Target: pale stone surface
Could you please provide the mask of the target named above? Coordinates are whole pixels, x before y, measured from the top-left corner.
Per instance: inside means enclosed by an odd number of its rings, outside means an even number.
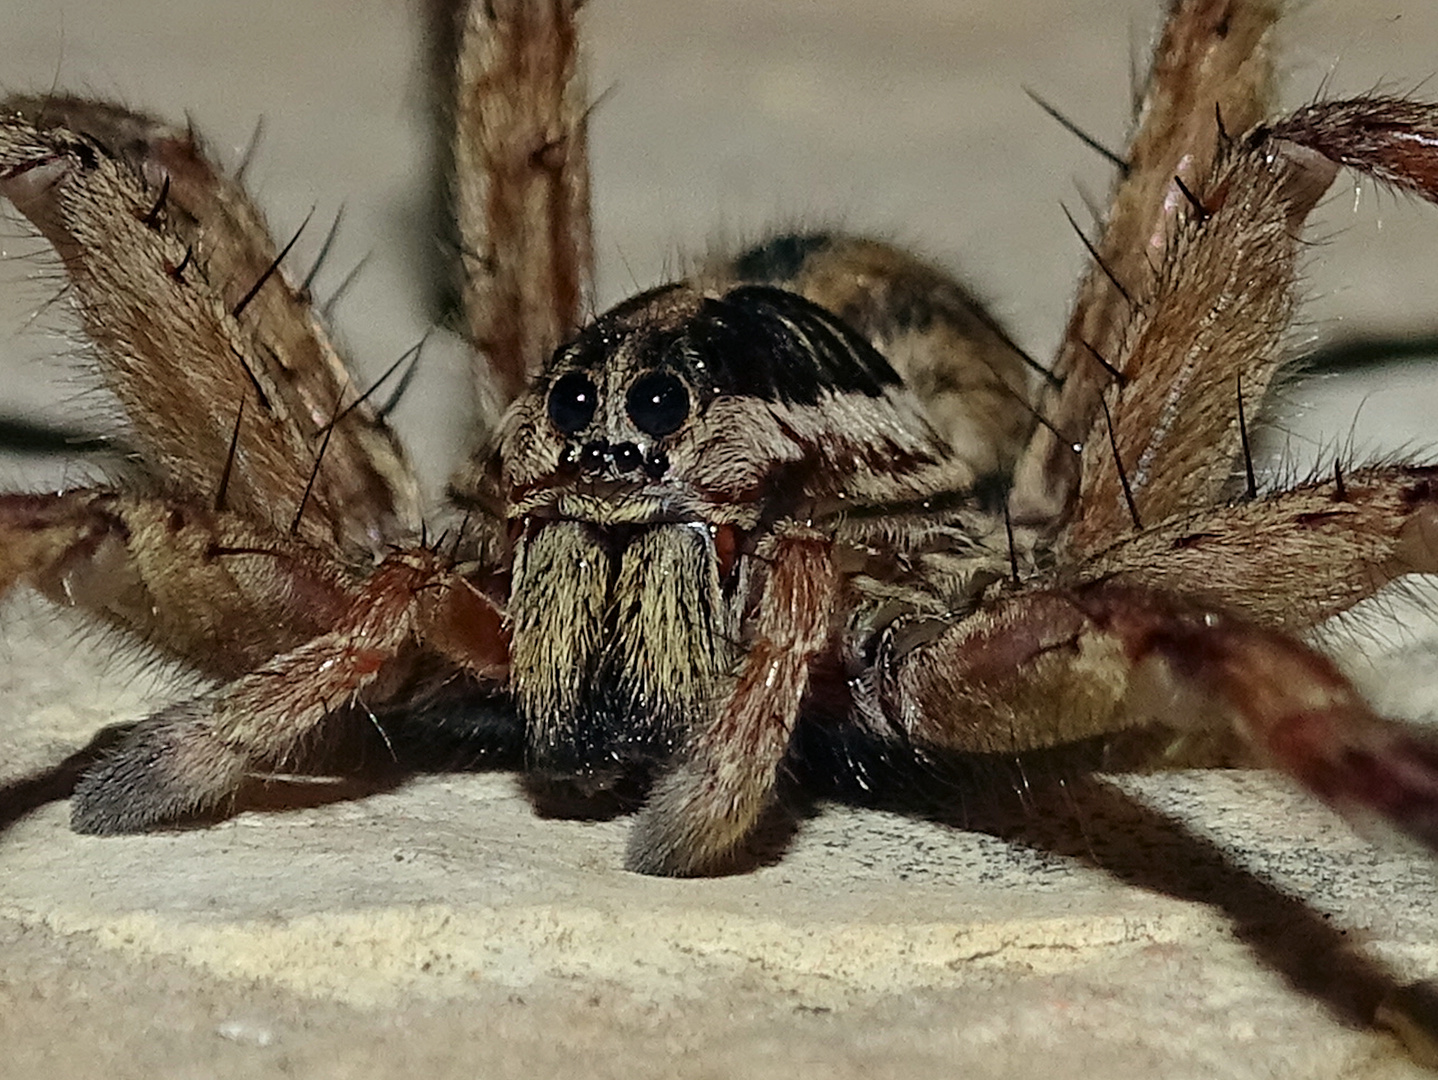
[[[1191,773],[1082,788],[998,838],[947,824],[831,807],[806,822],[778,861],[738,877],[698,883],[648,880],[618,870],[626,823],[540,821],[507,776],[431,776],[364,799],[236,819],[211,829],[108,842],[69,834],[64,803],[43,803],[34,779],[104,725],[183,692],[174,675],[22,597],[0,611],[0,775],[5,807],[43,805],[0,831],[0,1076],[141,1077],[955,1076],[1389,1077],[1413,1074],[1387,1038],[1342,1022],[1343,1007],[1404,979],[1438,978],[1438,883],[1428,860],[1370,844],[1272,778]],[[971,2],[596,0],[591,6],[597,87],[615,87],[596,117],[597,193],[605,298],[648,283],[714,238],[752,238],[775,219],[883,230],[965,268],[1039,353],[1054,340],[1080,254],[1055,204],[1080,205],[1071,178],[1102,191],[1103,169],[1023,97],[1029,85],[1115,145],[1121,138],[1130,38],[1144,39],[1151,5],[1103,0]],[[267,134],[250,173],[281,234],[345,202],[348,220],[320,293],[370,249],[375,256],[339,315],[360,364],[374,372],[423,334],[425,245],[410,13],[391,2],[177,5],[13,2],[0,15],[6,86],[83,88],[179,116],[188,107],[223,159],[236,161],[259,114]],[[1356,217],[1346,192],[1333,199],[1320,234],[1343,233],[1316,252],[1314,336],[1327,340],[1353,329],[1430,327],[1438,216],[1370,195]],[[1332,68],[1333,93],[1431,75],[1438,14],[1429,4],[1307,4],[1292,26],[1292,101],[1306,99]],[[1297,387],[1301,416],[1269,444],[1303,462],[1350,439],[1368,450],[1425,442],[1437,380],[1429,367]],[[1420,608],[1372,613],[1355,671],[1385,709],[1423,718],[1438,706],[1438,660]],[[94,415],[65,367],[28,360],[66,349],[35,328],[0,339],[4,407]],[[452,387],[464,360],[454,346],[437,347],[399,419],[437,482],[463,429]],[[30,261],[15,262],[0,308],[5,335],[54,289]],[[6,486],[84,475],[70,466],[6,462]]]

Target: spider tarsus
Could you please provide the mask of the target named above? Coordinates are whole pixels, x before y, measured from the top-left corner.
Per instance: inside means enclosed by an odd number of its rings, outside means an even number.
[[[202,699],[175,705],[136,726],[119,745],[77,781],[71,805],[71,828],[78,833],[103,836],[141,833],[214,815],[237,790],[247,765],[243,756],[210,735],[204,724],[209,712]]]
[[[627,837],[624,867],[632,872],[661,877],[692,877],[717,876],[732,872],[743,863],[742,848],[769,807],[768,801],[752,804],[744,801],[728,803],[726,813],[706,805],[702,792],[706,777],[683,767],[659,780]]]
[[[1276,725],[1269,744],[1285,766],[1323,800],[1355,817],[1364,818],[1377,814],[1384,823],[1438,853],[1438,742],[1415,734],[1403,725],[1372,714],[1356,696],[1353,705],[1336,705],[1327,710],[1296,713],[1286,725]]]

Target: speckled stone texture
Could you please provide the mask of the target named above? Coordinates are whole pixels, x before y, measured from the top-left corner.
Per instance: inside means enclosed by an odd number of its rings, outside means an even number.
[[[626,823],[540,820],[508,775],[427,776],[362,799],[331,799],[319,788],[307,809],[247,814],[213,828],[114,841],[71,835],[54,767],[101,727],[184,692],[178,675],[22,595],[0,608],[0,1076],[89,1078],[670,1077],[1397,1077],[1417,1074],[1390,1039],[1353,1019],[1407,980],[1438,978],[1438,876],[1426,858],[1368,841],[1273,777],[1227,772],[1097,780],[1028,800],[1028,813],[973,832],[963,804],[933,820],[842,808],[816,808],[771,863],[730,879],[680,882],[642,878],[619,870]],[[906,240],[967,273],[1036,353],[1055,341],[1082,253],[1058,210],[1105,188],[1104,166],[1029,102],[1028,86],[1113,145],[1123,137],[1130,53],[1141,54],[1159,4],[1110,0],[829,0],[593,0],[589,12],[596,90],[609,90],[594,122],[600,263],[606,302],[682,266],[681,253],[762,235],[767,224],[840,224]],[[346,223],[317,291],[324,296],[366,252],[372,257],[337,316],[358,365],[374,374],[425,332],[430,257],[414,12],[390,0],[273,5],[12,0],[0,12],[0,84],[86,90],[196,121],[223,160],[237,162],[259,116],[266,132],[248,173],[280,234],[346,206]],[[1316,227],[1310,314],[1299,340],[1432,328],[1438,271],[1438,213],[1340,183]],[[1287,100],[1417,83],[1434,72],[1438,9],[1419,0],[1314,0],[1291,22]],[[1438,372],[1419,363],[1293,387],[1264,451],[1270,469],[1302,472],[1350,445],[1360,456],[1429,446]],[[0,411],[96,419],[106,408],[62,357],[76,353],[58,306],[28,318],[55,292],[55,273],[15,225],[0,233]],[[1328,637],[1384,709],[1423,719],[1438,708],[1438,641],[1423,602],[1381,602]],[[462,350],[438,339],[397,419],[436,489],[463,438]],[[4,486],[47,487],[94,470],[35,458],[0,460]],[[324,233],[314,228],[295,255],[302,267]]]

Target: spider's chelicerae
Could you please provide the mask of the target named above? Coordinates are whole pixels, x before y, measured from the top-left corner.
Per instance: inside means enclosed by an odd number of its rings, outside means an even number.
[[[505,406],[454,479],[446,522],[422,531],[416,481],[371,395],[356,387],[241,186],[210,163],[190,133],[110,104],[49,94],[0,105],[0,191],[54,247],[103,378],[126,410],[139,459],[118,486],[0,496],[0,591],[24,584],[130,632],[215,680],[214,689],[139,722],[78,783],[71,821],[85,833],[134,833],[226,811],[246,775],[288,766],[325,726],[355,714],[521,754],[535,790],[640,793],[627,864],[650,874],[702,874],[730,865],[793,772],[825,767],[861,787],[873,761],[1001,760],[1076,744],[1107,761],[1253,757],[1290,772],[1326,802],[1438,845],[1438,744],[1373,712],[1304,634],[1404,574],[1438,572],[1438,467],[1347,465],[1283,491],[1258,492],[1248,457],[1248,429],[1283,362],[1302,223],[1343,167],[1438,201],[1438,107],[1385,97],[1321,102],[1274,120],[1268,110],[1273,0],[1175,2],[1156,52],[1136,132],[1056,360],[1039,370],[963,288],[929,265],[886,243],[826,231],[779,234],[589,318],[591,259],[583,88],[572,0],[458,4],[444,37],[460,326],[474,347],[478,399]]]

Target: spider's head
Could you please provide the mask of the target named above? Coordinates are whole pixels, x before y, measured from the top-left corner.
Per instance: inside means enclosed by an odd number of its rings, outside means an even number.
[[[801,297],[766,285],[741,285],[716,295],[679,283],[643,293],[606,313],[556,353],[535,386],[511,411],[500,452],[501,482],[513,519],[543,517],[621,524],[698,521],[752,528],[760,516],[759,505],[784,492],[822,498],[836,494],[862,465],[856,455],[866,454],[869,467],[891,464],[872,460],[873,454],[932,457],[933,435],[912,410],[881,420],[898,399],[908,405],[898,374],[870,344],[831,313]],[[859,430],[836,422],[835,404],[853,400],[863,414]],[[775,488],[780,475],[802,471],[797,487]]]
[[[828,311],[797,295],[764,285],[738,285],[720,293],[680,283],[642,294],[607,313],[556,352],[547,369],[507,416],[495,465],[515,541],[510,607],[514,633],[513,690],[526,723],[533,766],[543,773],[595,775],[667,758],[722,694],[745,632],[744,619],[763,580],[766,538],[786,520],[824,528],[846,509],[914,498],[950,479],[965,482],[891,365],[870,343]]]

